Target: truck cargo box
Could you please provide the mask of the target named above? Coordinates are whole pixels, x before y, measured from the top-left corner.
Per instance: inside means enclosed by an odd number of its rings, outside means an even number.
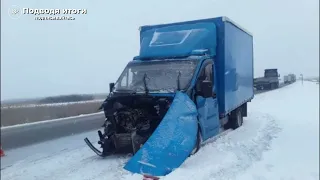
[[[215,18],[166,24],[144,26],[140,27],[140,50],[139,59],[149,59],[173,57],[187,57],[193,55],[196,50],[206,49],[210,49],[209,54],[215,57],[214,59],[216,75],[214,78],[216,81],[215,86],[218,98],[219,112],[221,114],[228,113],[241,105],[245,102],[249,101],[254,97],[253,80],[253,36],[247,31],[226,17],[219,17]]]

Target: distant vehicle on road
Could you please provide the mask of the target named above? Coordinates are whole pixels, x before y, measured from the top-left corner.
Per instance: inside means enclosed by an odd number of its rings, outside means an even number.
[[[286,84],[290,84],[296,82],[296,75],[294,74],[289,74],[285,76],[284,77],[284,83]]]
[[[279,80],[280,74],[278,73],[278,69],[265,69],[264,71],[264,75],[263,77],[259,77],[254,79],[254,87],[258,90],[269,90],[279,88]]]

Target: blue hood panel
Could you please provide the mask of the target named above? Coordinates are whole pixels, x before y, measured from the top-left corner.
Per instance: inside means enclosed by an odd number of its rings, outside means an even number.
[[[177,92],[173,101],[168,111],[155,131],[141,148],[129,161],[123,168],[133,173],[143,174],[147,174],[155,176],[165,176],[180,166],[191,153],[195,145],[197,137],[196,135],[198,130],[197,111],[195,104],[192,101],[185,93]]]
[[[202,50],[206,49],[209,50],[209,55],[215,56],[216,52],[216,46],[217,42],[216,37],[216,25],[212,22],[203,22],[199,23],[189,24],[174,25],[170,25],[163,27],[156,27],[149,30],[144,31],[140,33],[140,59],[160,58],[173,57],[179,57],[190,56],[193,50]]]

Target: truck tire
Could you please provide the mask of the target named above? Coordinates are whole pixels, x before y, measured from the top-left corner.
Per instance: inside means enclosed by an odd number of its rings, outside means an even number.
[[[268,84],[266,85],[265,86],[265,90],[272,90],[272,84]]]
[[[240,107],[238,108],[232,112],[230,117],[229,119],[229,121],[230,119],[229,124],[230,122],[229,127],[233,129],[237,129],[238,127],[242,126],[243,122],[242,108]]]
[[[275,89],[275,85],[276,84],[272,83],[270,85],[270,90],[271,90]]]
[[[194,148],[190,154],[189,157],[192,155],[196,154],[199,150],[201,146],[200,143],[201,145],[201,138],[200,127],[198,126],[197,136],[196,143]]]

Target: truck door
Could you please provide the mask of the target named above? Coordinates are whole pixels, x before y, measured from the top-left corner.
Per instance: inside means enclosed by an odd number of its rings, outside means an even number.
[[[208,60],[203,63],[203,64],[196,82],[196,104],[198,112],[198,117],[201,130],[202,140],[204,141],[218,134],[219,133],[220,125],[218,109],[218,103],[217,98],[214,91],[214,80],[213,65],[212,60]],[[201,84],[204,80],[213,82],[212,83],[212,96],[210,97],[204,97],[201,92]]]

